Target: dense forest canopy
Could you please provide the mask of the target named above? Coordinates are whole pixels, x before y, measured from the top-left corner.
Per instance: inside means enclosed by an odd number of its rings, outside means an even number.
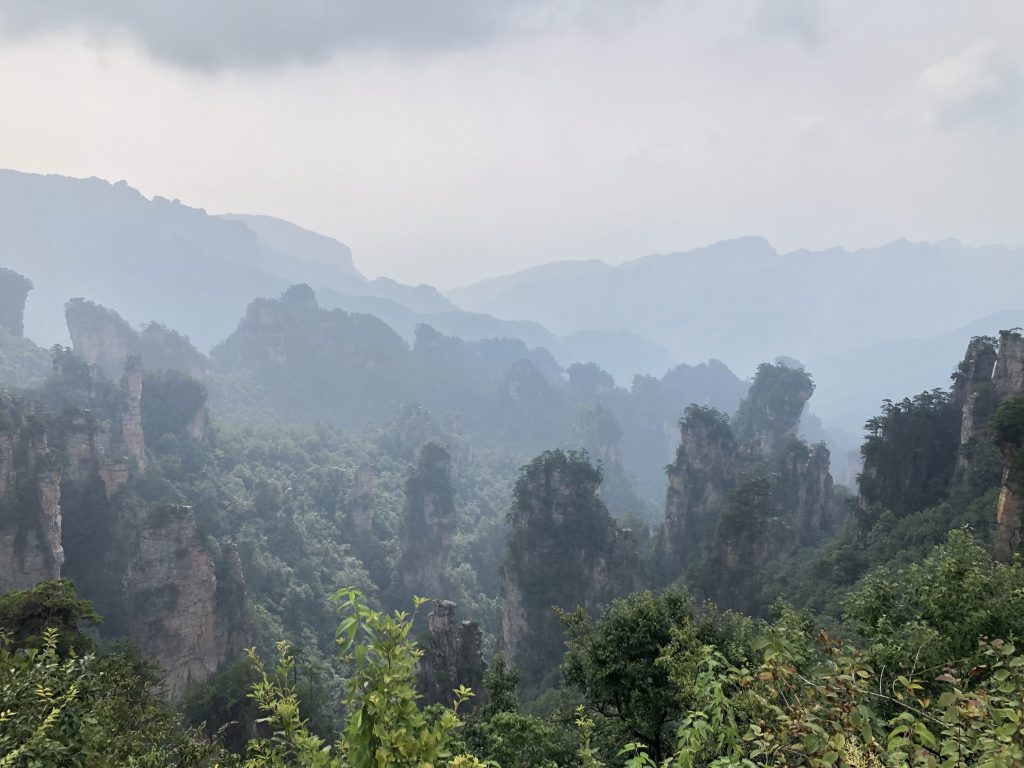
[[[207,357],[174,330],[153,323],[136,330],[113,310],[76,298],[65,314],[74,347],[42,351],[8,328],[0,425],[0,558],[4,559],[0,616],[6,708],[19,716],[0,723],[0,741],[18,766],[74,754],[148,764],[342,765],[357,753],[404,755],[396,760],[495,760],[504,765],[591,765],[623,759],[693,765],[805,755],[810,764],[911,759],[947,752],[1013,762],[1021,740],[998,737],[1021,711],[1005,704],[1021,687],[1013,642],[1024,630],[1020,572],[1024,348],[1017,330],[972,339],[949,387],[891,402],[866,421],[856,494],[833,482],[830,449],[801,436],[815,384],[793,359],[761,364],[745,383],[717,362],[638,379],[626,390],[594,362],[562,368],[548,353],[509,339],[466,341],[420,325],[412,346],[377,318],[322,308],[309,285],[295,285],[276,299],[255,300],[234,332]],[[15,350],[39,356],[26,370]],[[40,685],[50,698],[26,699]],[[905,691],[921,700],[908,710]]]

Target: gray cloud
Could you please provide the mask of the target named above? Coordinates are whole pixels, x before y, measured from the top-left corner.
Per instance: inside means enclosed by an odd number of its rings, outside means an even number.
[[[976,119],[1015,115],[1024,104],[1024,75],[1019,64],[997,45],[990,41],[982,41],[970,47],[959,55],[947,58],[927,68],[921,75],[921,83],[931,101],[933,112],[931,116],[936,122],[955,123]]]
[[[100,44],[125,35],[137,41],[151,56],[183,67],[207,71],[235,68],[269,68],[294,62],[319,63],[344,50],[383,49],[423,53],[471,47],[505,37],[526,35],[562,25],[612,25],[626,21],[652,2],[626,2],[618,0],[544,2],[540,0],[504,0],[495,3],[478,0],[358,0],[165,0],[56,0],[42,4],[36,0],[5,0],[0,6],[0,36],[16,42],[52,32],[80,32]]]

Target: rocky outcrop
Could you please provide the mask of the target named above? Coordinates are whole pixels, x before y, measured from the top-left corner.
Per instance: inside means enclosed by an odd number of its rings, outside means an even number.
[[[840,505],[836,504],[828,450],[823,443],[811,446],[797,436],[801,415],[814,386],[803,368],[767,364],[760,366],[749,393],[732,421],[713,408],[691,405],[679,423],[680,440],[674,463],[667,468],[668,487],[660,551],[660,579],[667,584],[685,576],[695,591],[718,602],[721,607],[752,612],[759,611],[761,573],[768,563],[791,555],[798,547],[816,544],[839,525]]]
[[[105,495],[108,501],[112,500],[121,490],[127,486],[130,476],[129,466],[125,460],[105,460],[98,470],[99,476],[103,486]]]
[[[70,299],[65,308],[65,317],[74,352],[88,363],[99,367],[110,379],[115,380],[120,376],[130,355],[138,353],[138,334],[118,313],[81,298]]]
[[[376,474],[372,466],[367,463],[362,463],[356,471],[354,485],[349,504],[350,516],[353,532],[360,536],[364,536],[372,530],[375,505],[375,490]]]
[[[996,398],[993,377],[998,357],[996,338],[988,337],[975,337],[970,341],[964,358],[954,375],[951,399],[952,407],[960,413],[961,422],[956,464],[956,471],[961,480],[966,480],[976,453],[990,442],[987,429],[988,422],[994,412]]]
[[[121,420],[121,431],[124,444],[128,454],[135,462],[140,471],[145,471],[147,462],[145,442],[143,430],[141,405],[143,384],[143,371],[140,357],[132,356],[126,360],[122,382],[122,387],[125,397],[125,402]]]
[[[142,370],[130,360],[123,389],[104,381],[96,381],[68,361],[55,370],[72,376],[72,382],[52,381],[52,397],[68,392],[72,402],[56,400],[57,408],[0,396],[0,591],[28,588],[41,581],[65,576],[75,580],[81,596],[92,601],[105,619],[99,630],[106,639],[128,638],[165,670],[166,695],[177,700],[191,684],[208,679],[220,667],[238,657],[249,641],[241,566],[237,551],[228,545],[217,559],[198,531],[190,507],[152,506],[141,502],[132,489],[131,478],[145,452],[125,460],[122,453],[143,450],[138,409]],[[70,404],[89,397],[90,411]]]
[[[128,555],[121,580],[128,636],[137,644],[143,654],[157,662],[165,672],[164,678],[165,694],[172,700],[178,700],[191,685],[207,680],[227,661],[240,655],[245,645],[245,628],[229,626],[244,617],[244,592],[239,595],[240,569],[235,552],[234,561],[226,566],[227,572],[235,574],[230,584],[219,585],[215,563],[198,535],[192,510],[186,506],[162,505],[139,511],[127,506],[122,508],[121,530],[118,537]]]
[[[993,543],[993,554],[996,559],[1008,563],[1016,552],[1021,551],[1022,535],[1022,499],[1024,499],[1024,485],[1016,475],[1015,468],[1019,462],[1018,449],[1004,449],[1005,466],[997,508],[995,539]]]
[[[0,268],[0,328],[12,335],[21,338],[24,332],[23,318],[27,296],[33,285],[29,279],[11,270],[4,268]]]
[[[1024,393],[1024,337],[1018,329],[1000,331],[998,353],[992,377],[992,381],[995,398],[999,401],[1011,396]]]
[[[833,478],[830,473],[830,453],[824,442],[810,446],[794,437],[779,458],[772,476],[772,492],[776,503],[782,511],[782,515],[787,531],[774,547],[776,555],[780,556],[802,544],[811,544],[838,527],[840,507],[835,502]]]
[[[740,458],[738,445],[725,415],[712,408],[691,405],[679,422],[680,439],[674,462],[667,468],[668,486],[666,498],[664,534],[664,556],[666,561],[673,564],[670,569],[675,575],[683,568],[702,542],[707,540],[725,497],[735,486],[740,468]]]
[[[435,604],[428,617],[426,639],[422,646],[423,654],[419,660],[417,670],[417,687],[425,705],[440,704],[450,707],[454,703],[453,691],[461,685],[473,690],[474,697],[462,706],[474,710],[487,702],[483,682],[486,665],[483,658],[482,643],[482,632],[478,624],[472,621],[456,621],[456,602],[441,600]]]
[[[991,422],[991,432],[994,443],[998,446],[1003,462],[1000,494],[998,503],[994,547],[994,554],[998,560],[1007,562],[1020,550],[1022,541],[1022,515],[1024,494],[1024,393],[1007,398],[1001,403]]]
[[[423,596],[438,597],[447,594],[451,588],[447,572],[451,545],[455,532],[455,516],[454,493],[451,474],[451,458],[446,448],[435,442],[428,442],[420,448],[416,467],[406,484],[406,500],[401,532],[402,554],[399,570],[402,583],[406,592]]]
[[[61,531],[61,472],[34,404],[0,394],[0,592],[28,588],[40,581],[60,577],[64,559]]]
[[[753,382],[747,396],[740,404],[732,424],[737,439],[751,455],[758,456],[769,454],[797,435],[803,410],[814,391],[814,385],[808,373],[804,369],[780,364],[774,365],[765,363],[759,366]]]
[[[110,380],[117,380],[132,356],[141,357],[147,370],[180,370],[198,381],[204,380],[208,370],[208,360],[191,343],[188,338],[156,322],[147,323],[141,331],[137,331],[115,311],[81,298],[69,300],[65,307],[65,317],[74,352],[91,365],[97,365]]]
[[[0,496],[4,495],[11,489],[14,469],[14,434],[10,431],[0,431]]]
[[[147,370],[180,370],[198,381],[204,381],[208,371],[208,360],[191,343],[187,337],[156,322],[150,322],[144,326],[138,336],[136,347]]]
[[[61,533],[60,481],[61,477],[59,469],[40,469],[36,475],[21,486],[20,493],[12,492],[0,501],[0,592],[30,588],[41,581],[59,578],[64,561]]]
[[[502,588],[502,622],[505,653],[510,663],[520,669],[527,684],[536,684],[557,665],[564,651],[562,627],[551,606],[570,611],[581,605],[591,612],[615,598],[637,590],[641,583],[641,573],[632,534],[616,527],[598,493],[602,477],[599,469],[590,463],[586,456],[577,452],[547,451],[527,465],[516,483]]]

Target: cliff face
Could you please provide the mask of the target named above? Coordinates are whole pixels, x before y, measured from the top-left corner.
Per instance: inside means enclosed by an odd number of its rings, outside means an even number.
[[[667,468],[668,484],[661,552],[663,582],[669,583],[689,572],[696,588],[725,607],[753,611],[757,606],[762,569],[768,562],[787,556],[800,546],[814,544],[839,524],[828,450],[823,444],[810,446],[796,436],[804,407],[814,388],[808,375],[802,370],[781,365],[760,365],[747,398],[743,401],[733,421],[714,409],[691,405],[679,423],[680,441],[674,463]]]
[[[1003,562],[1010,562],[1014,554],[1021,550],[1022,536],[1022,499],[1024,499],[1024,484],[1015,469],[1020,463],[1020,448],[1004,447],[1003,453],[1006,464],[1003,474],[997,510],[995,539],[993,545],[993,553],[995,558]]]
[[[956,471],[961,480],[966,481],[977,453],[990,443],[987,426],[996,405],[997,397],[993,383],[993,375],[998,359],[998,345],[996,339],[989,337],[977,337],[970,340],[964,359],[953,376],[954,381],[951,399],[953,408],[960,413],[961,421],[959,441],[957,452]]]
[[[219,584],[216,565],[197,533],[191,507],[166,505],[141,510],[125,505],[120,510],[119,547],[128,553],[121,578],[127,634],[146,656],[156,661],[165,671],[165,692],[170,699],[178,700],[191,685],[207,680],[227,661],[238,657],[244,649],[246,630],[244,619],[244,590],[239,593],[240,573],[237,569],[237,552],[223,568],[225,579]]]
[[[92,600],[105,619],[99,630],[108,639],[127,637],[166,671],[166,695],[177,700],[189,685],[207,679],[223,664],[237,657],[248,642],[244,593],[237,553],[229,546],[216,560],[199,534],[190,508],[146,505],[132,492],[132,474],[146,464],[139,405],[143,370],[132,357],[121,388],[95,378],[67,353],[58,359],[47,393],[53,405],[0,397],[0,591],[27,588],[40,581],[65,576],[75,579],[82,597]]]
[[[680,440],[675,460],[667,469],[668,483],[665,512],[664,553],[667,561],[681,564],[687,561],[707,538],[726,495],[735,486],[740,468],[738,446],[726,416],[711,408],[691,406],[679,423]]]
[[[126,362],[122,382],[122,386],[125,396],[121,424],[122,438],[129,456],[135,461],[139,471],[146,471],[146,452],[142,421],[141,404],[143,384],[143,373],[141,359],[136,356],[130,356]]]
[[[992,382],[996,399],[1001,400],[1024,392],[1024,335],[1015,330],[1005,330],[1000,332],[998,353],[995,368],[992,374]]]
[[[483,680],[486,669],[482,649],[482,631],[476,622],[456,620],[456,603],[443,600],[436,603],[428,618],[427,637],[417,669],[417,687],[425,705],[440,704],[450,707],[454,703],[453,690],[461,685],[471,689],[476,695],[466,703],[471,710],[486,704],[486,694],[483,687]]]
[[[1015,553],[1020,552],[1022,541],[1022,522],[1021,515],[1024,508],[1024,433],[1024,394],[1017,394],[1006,398],[1000,405],[991,422],[992,439],[999,449],[1003,462],[1001,481],[1001,490],[998,503],[994,547],[994,553],[998,560],[1010,561]]]
[[[147,324],[138,332],[115,311],[81,298],[69,300],[65,307],[65,317],[74,352],[91,365],[97,365],[110,380],[117,380],[133,355],[140,357],[148,370],[179,370],[200,381],[206,377],[209,362],[191,343],[188,338],[155,322]]]
[[[9,269],[0,267],[0,328],[17,337],[22,337],[24,332],[23,318],[27,296],[33,285],[30,280]]]
[[[740,404],[732,424],[737,440],[754,456],[770,454],[790,438],[796,436],[804,408],[814,391],[814,385],[809,375],[802,369],[781,364],[775,365],[765,363],[759,366],[753,382],[747,396]]]
[[[402,557],[400,563],[400,576],[406,592],[424,596],[443,596],[451,589],[447,573],[451,545],[455,532],[455,510],[451,471],[451,458],[445,447],[435,442],[428,442],[420,448],[416,469],[406,484],[406,499],[402,530]]]
[[[38,415],[32,404],[0,395],[0,591],[28,588],[40,581],[59,577],[64,560],[61,533],[62,522],[60,500],[61,471],[50,449],[46,434],[38,420]]]
[[[1018,330],[1003,330],[997,338],[983,335],[970,340],[964,357],[953,374],[953,384],[948,392],[938,389],[896,402],[885,401],[881,415],[866,422],[868,434],[861,450],[864,461],[856,512],[859,531],[869,530],[878,509],[887,509],[900,516],[929,508],[949,498],[952,490],[961,501],[978,498],[998,483],[1001,487],[997,513],[994,552],[1001,559],[1009,559],[1021,546],[1021,500],[1024,493],[1021,452],[1024,441],[1024,407],[1019,400],[1024,393],[1024,338]]]
[[[65,308],[65,317],[74,352],[88,363],[99,367],[112,381],[120,376],[130,355],[138,353],[137,334],[128,323],[115,312],[81,298],[69,300]]]
[[[516,486],[502,590],[503,630],[506,657],[522,674],[528,684],[537,682],[557,665],[563,651],[561,626],[550,606],[570,611],[581,605],[591,611],[640,587],[640,568],[631,532],[616,528],[598,493],[602,474],[583,455],[573,452],[552,451],[541,455],[526,466]]]

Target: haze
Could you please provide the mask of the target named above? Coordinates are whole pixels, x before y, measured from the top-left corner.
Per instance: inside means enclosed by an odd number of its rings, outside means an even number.
[[[178,198],[209,211],[273,214],[350,244],[360,272],[447,288],[552,260],[596,258],[614,263],[654,252],[678,251],[745,234],[763,235],[778,249],[875,246],[900,237],[933,241],[954,235],[967,244],[1023,244],[1024,146],[1018,129],[1024,109],[1024,8],[1018,2],[743,2],[629,3],[444,3],[444,13],[424,13],[413,3],[376,4],[370,11],[351,3],[248,3],[243,11],[210,10],[209,4],[61,3],[4,2],[0,17],[0,168],[127,181],[145,194]]]

